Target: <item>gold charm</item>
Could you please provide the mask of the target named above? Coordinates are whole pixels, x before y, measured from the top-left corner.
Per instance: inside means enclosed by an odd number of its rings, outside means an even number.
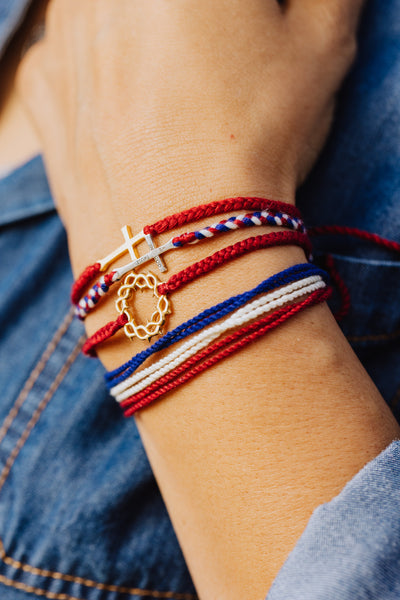
[[[158,294],[157,287],[160,283],[153,274],[150,272],[146,274],[142,273],[132,273],[127,276],[118,291],[118,298],[116,302],[116,308],[120,315],[125,314],[128,320],[124,328],[126,336],[131,339],[135,337],[149,340],[154,336],[159,334],[164,323],[166,315],[171,313],[170,303],[167,296]],[[143,291],[145,289],[153,290],[153,295],[157,300],[156,308],[146,325],[137,324],[130,308],[129,301],[133,292],[139,290]]]

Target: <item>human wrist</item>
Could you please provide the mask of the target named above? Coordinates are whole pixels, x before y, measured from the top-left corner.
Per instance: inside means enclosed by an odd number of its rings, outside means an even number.
[[[255,197],[268,198],[295,205],[296,176],[265,161],[263,171],[261,159],[254,150],[253,156],[247,151],[240,155],[240,151],[230,146],[237,144],[234,140],[217,148],[192,142],[170,152],[169,161],[160,154],[150,169],[136,169],[133,175],[129,166],[124,161],[118,173],[113,165],[105,165],[104,170],[107,174],[107,182],[96,180],[98,191],[96,205],[92,201],[88,211],[84,201],[91,190],[86,186],[81,190],[82,202],[68,203],[68,212],[61,207],[61,215],[65,223],[70,243],[70,251],[73,270],[76,276],[88,264],[120,244],[120,228],[128,223],[134,232],[139,231],[145,224],[154,222],[166,215],[176,213],[194,206],[231,197]],[[149,153],[156,154],[155,139],[150,139],[148,143]],[[95,165],[88,164],[88,171],[95,171]],[[90,221],[90,232],[87,225]]]
[[[143,237],[143,233],[126,230],[124,234],[126,243],[121,248],[121,238],[118,252],[127,252],[132,240],[138,261],[137,267],[131,250],[131,260],[114,253],[97,262],[98,284],[88,292],[90,300],[84,299],[79,304],[79,315],[84,318],[90,315],[88,333],[99,327],[116,316],[111,311],[114,282],[122,280],[129,271],[136,270],[126,278],[131,280],[132,276],[143,278],[145,273],[152,272],[158,275],[158,270],[153,262],[154,250],[150,254],[146,242],[152,249],[154,242],[159,254],[169,248],[167,254],[159,255],[166,259],[169,273],[159,277],[157,285],[160,294],[173,294],[175,309],[167,325],[169,330],[188,318],[194,312],[206,309],[211,298],[219,302],[225,301],[227,294],[243,292],[249,285],[256,286],[268,276],[296,263],[304,261],[304,251],[310,252],[308,238],[302,230],[303,226],[296,208],[284,203],[258,198],[241,197],[222,200],[198,206],[144,227],[144,234],[156,236],[154,240]],[[82,296],[84,282],[81,277],[73,290],[74,303]],[[151,314],[153,301],[150,294],[144,295],[148,301],[145,305],[146,313]],[[84,346],[91,348],[94,341],[104,340],[103,332],[99,333]],[[229,210],[236,212],[234,220],[223,224]],[[135,315],[142,308],[135,293]],[[291,244],[289,252],[280,252],[280,246]],[[281,225],[287,231],[276,231],[276,225]],[[126,345],[117,343],[118,348],[123,352]],[[101,272],[108,268],[109,274],[101,276]],[[253,236],[246,232],[251,224]],[[186,243],[197,239],[201,244]],[[106,344],[103,355],[109,355]],[[188,227],[197,232],[188,234]],[[180,232],[183,234],[182,241],[178,241]],[[202,228],[212,225],[208,232]],[[166,245],[162,236],[169,238]],[[94,277],[91,266],[89,276]],[[147,260],[143,261],[144,254],[148,254]],[[198,279],[201,273],[208,275]],[[223,223],[215,225],[221,218]],[[241,256],[240,260],[230,261]]]

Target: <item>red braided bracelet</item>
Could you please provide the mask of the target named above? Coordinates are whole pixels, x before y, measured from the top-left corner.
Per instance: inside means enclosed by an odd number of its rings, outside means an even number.
[[[296,231],[283,231],[281,232],[274,232],[245,239],[220,250],[174,275],[165,283],[159,285],[158,289],[161,294],[167,294],[177,290],[187,283],[188,283],[200,276],[210,272],[219,266],[236,258],[242,256],[255,250],[262,249],[274,246],[279,246],[293,244],[302,247],[309,256],[311,253],[311,245],[307,234]]]
[[[308,254],[312,251],[308,235],[297,231],[284,231],[282,232],[275,232],[245,239],[225,248],[220,250],[174,275],[165,283],[158,286],[158,292],[163,295],[169,294],[179,289],[188,283],[203,275],[212,271],[221,265],[253,251],[270,247],[293,244],[302,247]],[[127,321],[120,315],[117,320],[108,323],[89,338],[85,343],[82,349],[84,353],[90,356],[95,356],[95,347],[102,342],[110,338],[118,331],[124,327]]]
[[[256,197],[239,197],[235,198],[231,198],[220,201],[215,201],[189,209],[162,219],[154,224],[144,227],[143,231],[152,235],[161,233],[189,223],[194,222],[206,217],[243,209],[266,210],[270,209],[279,212],[284,212],[293,217],[301,218],[301,214],[298,208],[295,206],[284,202]]]
[[[128,321],[127,316],[123,314],[119,315],[117,319],[109,322],[102,327],[98,330],[89,338],[85,342],[82,347],[82,352],[89,356],[96,357],[96,353],[95,348],[97,345],[113,336],[118,331],[125,326]]]
[[[278,201],[255,197],[237,197],[211,202],[207,204],[200,205],[182,212],[171,215],[162,219],[151,225],[148,225],[143,228],[144,235],[153,235],[157,233],[161,233],[200,219],[206,217],[226,213],[231,211],[243,209],[265,210],[269,209],[278,212],[284,212],[290,216],[300,218],[301,216],[300,211],[293,205]],[[77,304],[84,293],[85,290],[93,278],[101,272],[101,262],[96,262],[85,269],[72,286],[71,295],[72,304]]]

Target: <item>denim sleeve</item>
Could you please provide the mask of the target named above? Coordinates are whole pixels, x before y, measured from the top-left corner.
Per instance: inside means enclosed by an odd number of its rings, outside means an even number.
[[[390,446],[360,471],[332,501],[322,505],[315,510],[304,532],[276,578],[267,596],[268,600],[399,600],[400,593],[400,441],[394,441]]]

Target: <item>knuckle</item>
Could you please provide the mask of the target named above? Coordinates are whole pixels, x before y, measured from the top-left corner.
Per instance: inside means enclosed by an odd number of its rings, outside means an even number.
[[[354,58],[356,49],[356,33],[354,23],[354,19],[350,18],[346,10],[339,8],[337,4],[333,3],[324,3],[316,15],[315,28],[318,39],[319,46],[322,52],[334,52],[343,57]]]

